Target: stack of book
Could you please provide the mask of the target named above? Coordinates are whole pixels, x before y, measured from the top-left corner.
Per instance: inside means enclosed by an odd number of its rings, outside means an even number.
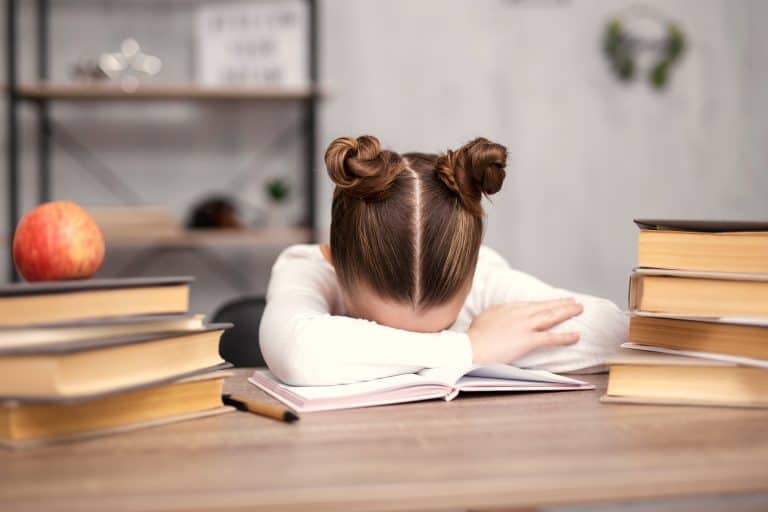
[[[768,407],[768,222],[724,222],[635,220],[639,228],[638,266],[630,277],[629,302],[631,313],[629,343],[622,345],[625,349],[612,361],[608,389],[604,401],[760,407]]]
[[[231,410],[222,406],[221,393],[226,365],[219,355],[219,338],[229,324],[205,325],[202,316],[187,314],[191,278],[138,278],[134,279],[106,279],[0,286],[0,444],[18,446],[53,440],[70,439],[125,430]]]

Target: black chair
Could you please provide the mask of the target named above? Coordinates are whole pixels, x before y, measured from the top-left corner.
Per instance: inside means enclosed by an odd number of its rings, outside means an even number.
[[[212,322],[228,322],[233,324],[232,328],[225,331],[221,338],[219,350],[221,357],[237,367],[245,367],[266,366],[259,344],[259,327],[266,303],[264,297],[244,297],[227,302],[212,315]]]

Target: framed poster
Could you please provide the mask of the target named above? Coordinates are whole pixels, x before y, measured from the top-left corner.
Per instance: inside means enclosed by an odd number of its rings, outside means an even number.
[[[203,85],[219,85],[305,87],[309,86],[308,39],[309,24],[307,3],[303,0],[255,0],[233,4],[212,3],[199,6],[197,14],[197,40],[196,67],[197,81]]]

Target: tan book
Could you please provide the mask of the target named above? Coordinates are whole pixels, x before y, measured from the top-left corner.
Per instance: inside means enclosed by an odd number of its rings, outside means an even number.
[[[221,397],[223,382],[229,373],[219,371],[117,393],[109,393],[87,400],[31,403],[9,400],[0,403],[0,444],[13,447],[21,447],[45,442],[71,440],[123,431],[224,412],[231,409],[222,407]]]
[[[0,352],[11,347],[30,347],[70,343],[87,340],[144,334],[199,330],[204,328],[204,315],[151,315],[147,316],[107,318],[65,323],[28,326],[0,326]]]
[[[17,284],[0,287],[0,326],[36,325],[99,318],[136,315],[175,314],[186,313],[189,305],[189,289],[192,278],[186,277],[160,278],[97,279]]]
[[[616,402],[681,405],[703,405],[745,407],[768,407],[768,371],[760,368],[741,366],[726,362],[625,349],[621,350],[611,361],[608,387],[605,395],[601,400],[605,402]]]
[[[28,346],[4,347],[0,352],[0,397],[28,398],[45,397],[80,397],[117,390],[217,365],[224,362],[219,354],[219,342],[221,334],[231,324],[213,324],[202,330],[161,335],[142,335],[80,341],[72,343],[58,343],[45,346]]]
[[[641,229],[638,239],[638,266],[653,268],[748,273],[768,273],[768,222],[723,222],[701,221],[647,220],[635,220]]]
[[[730,316],[768,318],[768,274],[748,274],[660,270],[639,268],[630,276],[629,299],[630,309],[645,312],[710,317]]]
[[[768,360],[768,325],[746,325],[722,322],[712,320],[704,321],[670,318],[652,317],[633,315],[630,320],[629,340],[634,343],[688,351],[702,352]]]

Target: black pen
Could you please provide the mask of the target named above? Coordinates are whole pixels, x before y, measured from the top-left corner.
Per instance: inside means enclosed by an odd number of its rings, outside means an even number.
[[[239,410],[248,412],[286,422],[293,422],[299,420],[299,416],[292,411],[279,406],[263,402],[259,402],[246,399],[228,394],[222,394],[222,402],[226,405],[232,406]]]

